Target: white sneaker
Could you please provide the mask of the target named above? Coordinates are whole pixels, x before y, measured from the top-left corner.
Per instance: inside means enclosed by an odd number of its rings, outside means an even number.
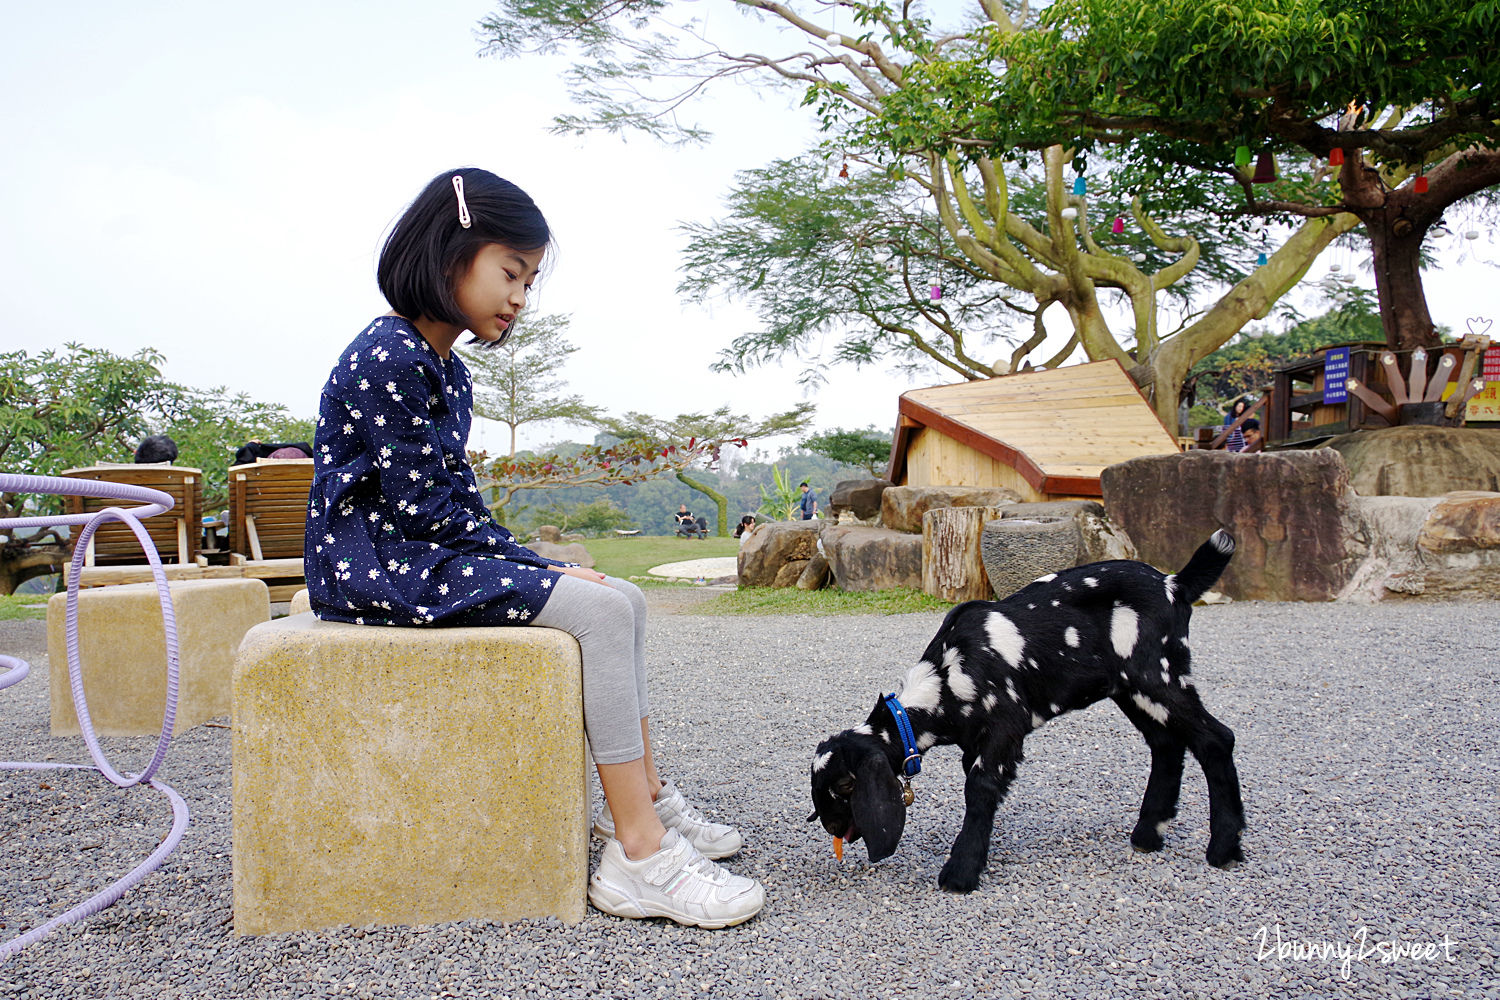
[[[705,858],[716,860],[728,857],[739,851],[743,844],[742,837],[734,827],[710,822],[699,810],[689,803],[672,782],[667,780],[654,801],[654,808],[663,825],[682,834]],[[616,832],[607,800],[593,827],[594,834],[606,840],[612,839]]]
[[[661,850],[642,861],[630,861],[618,840],[611,839],[604,849],[597,869],[589,882],[588,899],[597,909],[623,918],[666,917],[680,924],[713,929],[739,924],[756,915],[764,905],[764,888],[754,880],[733,875],[703,856],[677,831],[669,829],[661,842]]]

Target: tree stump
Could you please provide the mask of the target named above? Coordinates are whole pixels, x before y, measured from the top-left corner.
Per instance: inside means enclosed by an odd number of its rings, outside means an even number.
[[[923,516],[922,573],[923,592],[947,601],[992,600],[995,596],[982,559],[981,542],[984,523],[1001,518],[1004,507],[951,507],[928,510]]]

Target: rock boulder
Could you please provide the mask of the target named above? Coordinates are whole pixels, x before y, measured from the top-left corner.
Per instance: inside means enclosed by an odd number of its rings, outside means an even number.
[[[814,520],[810,521],[765,522],[754,528],[741,546],[738,556],[738,585],[745,587],[790,586],[796,582],[797,576],[817,551],[818,534],[825,522]],[[797,573],[786,579],[782,571],[790,563],[798,563]]]
[[[1350,541],[1361,534],[1347,467],[1337,450],[1317,450],[1248,454],[1195,450],[1176,455],[1143,457],[1106,467],[1101,476],[1105,506],[1112,521],[1126,532],[1143,560],[1169,573],[1179,570],[1202,542],[1218,528],[1226,528],[1237,539],[1237,552],[1216,588],[1236,599],[1331,601],[1345,589],[1364,553]]]
[[[823,529],[822,544],[835,583],[841,589],[851,591],[875,591],[900,587],[918,589],[922,588],[922,536],[878,527],[830,525]]]
[[[1349,470],[1352,487],[1362,496],[1438,496],[1455,491],[1500,491],[1500,429],[1462,427],[1400,426],[1378,430],[1358,432],[1333,438],[1324,446],[1341,454]]]
[[[959,506],[984,507],[1000,506],[1018,502],[1021,498],[1015,491],[1001,487],[942,486],[894,486],[884,490],[881,496],[880,522],[882,527],[903,532],[921,533],[923,529],[923,516],[928,510]]]
[[[586,549],[584,545],[575,542],[567,544],[545,541],[535,541],[526,546],[544,558],[577,563],[582,567],[592,568],[595,564],[593,559]]]
[[[834,520],[842,520],[845,512],[860,521],[869,522],[879,518],[881,511],[881,499],[883,492],[894,484],[884,479],[844,480],[836,484],[829,498],[829,507]]]

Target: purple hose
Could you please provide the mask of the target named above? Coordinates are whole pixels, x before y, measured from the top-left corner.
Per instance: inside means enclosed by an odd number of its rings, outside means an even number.
[[[155,547],[139,519],[169,511],[175,502],[168,494],[148,488],[90,480],[0,474],[0,492],[35,493],[113,498],[140,502],[145,505],[129,509],[110,507],[93,514],[0,519],[0,530],[63,525],[84,526],[75,542],[67,596],[66,631],[70,684],[81,733],[95,766],[24,762],[0,762],[0,770],[40,770],[61,768],[97,770],[118,787],[145,784],[164,793],[173,805],[173,824],[170,833],[140,865],[86,902],[0,946],[1,961],[60,926],[98,912],[113,903],[158,866],[180,841],[189,819],[186,803],[174,789],[152,778],[166,756],[175,720],[179,680],[177,631],[170,591]],[[167,689],[163,723],[155,752],[144,771],[128,777],[119,774],[104,755],[92,727],[84,693],[78,651],[78,592],[83,560],[90,539],[103,522],[118,519],[132,528],[149,562],[161,602],[167,654]],[[0,677],[0,690],[22,680],[29,671],[29,665],[14,657],[0,656],[0,666],[7,669]]]

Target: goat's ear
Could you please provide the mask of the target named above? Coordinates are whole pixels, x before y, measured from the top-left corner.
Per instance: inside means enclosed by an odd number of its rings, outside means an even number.
[[[906,813],[901,787],[884,756],[878,753],[870,753],[862,759],[856,770],[856,781],[851,800],[854,822],[864,841],[871,862],[877,862],[893,854],[903,832]]]

